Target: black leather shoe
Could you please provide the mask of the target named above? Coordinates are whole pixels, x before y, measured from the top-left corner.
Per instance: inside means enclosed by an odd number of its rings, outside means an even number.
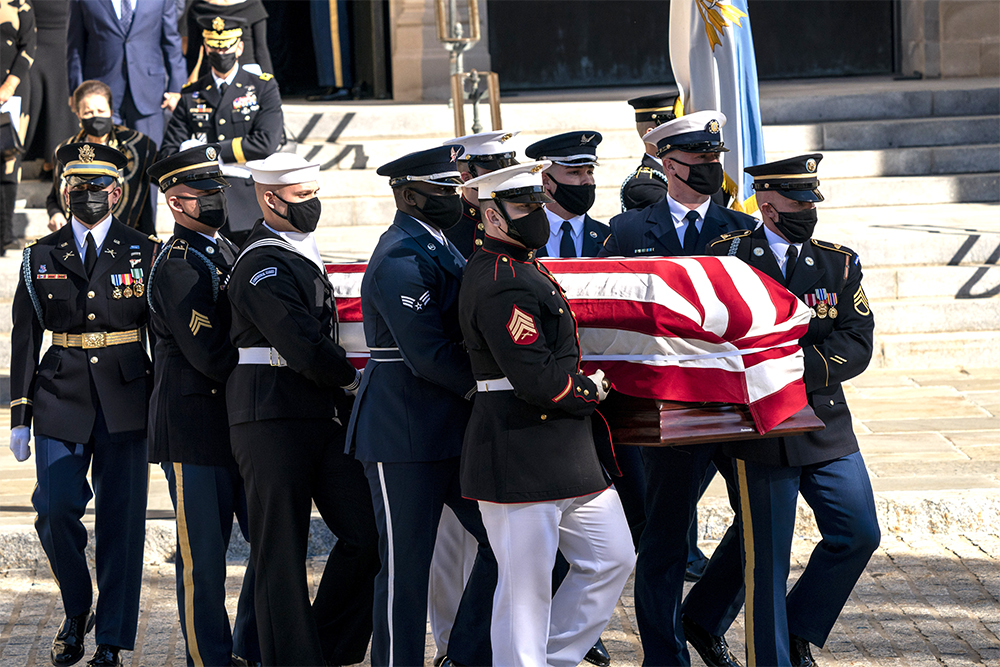
[[[811,653],[810,643],[806,640],[795,635],[790,635],[790,662],[793,667],[817,667],[817,663]]]
[[[686,615],[682,615],[682,625],[686,640],[697,652],[708,667],[742,667],[742,663],[738,659],[730,650],[724,637],[712,635]]]
[[[684,579],[688,582],[698,582],[703,575],[710,559],[702,558],[688,563],[686,569]]]
[[[586,661],[599,667],[609,667],[611,664],[611,658],[603,643],[602,639],[599,637],[596,643],[588,652],[585,656]]]
[[[93,667],[123,667],[123,662],[120,653],[121,648],[105,644],[99,644],[92,659],[87,664]]]
[[[234,652],[231,656],[231,667],[260,667],[262,663],[258,662],[252,662],[247,659],[237,655]]]
[[[84,645],[85,635],[94,628],[95,616],[89,611],[77,616],[65,618],[61,625],[57,634],[53,641],[50,657],[52,664],[57,666],[72,665],[78,662],[83,656],[85,649]]]

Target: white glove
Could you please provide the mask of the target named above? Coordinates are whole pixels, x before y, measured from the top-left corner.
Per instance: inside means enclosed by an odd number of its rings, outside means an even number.
[[[604,371],[599,369],[595,372],[587,377],[597,386],[598,396],[598,402],[603,401],[608,395],[610,389],[610,385],[606,379]]]
[[[18,462],[22,462],[28,459],[31,452],[29,442],[31,437],[30,428],[24,425],[12,427],[9,447]]]

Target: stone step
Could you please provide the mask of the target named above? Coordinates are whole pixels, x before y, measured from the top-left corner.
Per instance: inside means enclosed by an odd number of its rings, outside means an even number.
[[[1000,294],[1000,267],[993,265],[964,265],[954,266],[865,267],[863,280],[865,292],[870,300],[883,300],[946,297],[961,299],[989,298]]]
[[[801,152],[832,150],[867,150],[909,147],[959,145],[970,144],[995,144],[1000,142],[1000,119],[993,115],[973,116],[899,119],[885,119],[861,121],[814,123],[795,125],[764,125],[764,144],[767,150],[775,152]]]
[[[873,150],[840,150],[824,151],[820,169],[821,180],[824,184],[829,178],[842,178],[931,175],[994,172],[1000,171],[1000,144],[965,145],[924,147],[911,147]],[[789,152],[767,151],[766,161],[775,161],[800,155],[801,151],[794,150]]]
[[[842,208],[876,207],[894,205],[925,204],[940,204],[970,202],[994,203],[1000,201],[1000,172],[918,176],[863,177],[859,178],[821,178],[821,190],[826,200],[822,203],[823,209]]]
[[[871,310],[875,317],[876,331],[880,334],[924,334],[931,333],[996,331],[1000,322],[1000,295],[989,298],[967,299],[956,299],[952,297],[913,297],[891,300],[870,300]],[[845,309],[853,306],[844,303],[840,308]]]
[[[894,369],[988,368],[1000,366],[1000,331],[950,331],[952,332],[909,334],[875,334],[875,351],[870,368]]]

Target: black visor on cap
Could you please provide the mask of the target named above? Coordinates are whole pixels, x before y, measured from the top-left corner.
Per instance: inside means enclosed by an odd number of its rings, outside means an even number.
[[[468,164],[483,168],[488,170],[493,171],[519,164],[514,156],[514,152],[496,155],[474,156],[467,159]]]
[[[677,150],[682,152],[698,154],[705,153],[714,153],[729,152],[729,149],[725,148],[724,144],[720,142],[699,142],[680,145],[667,145],[658,150],[658,155],[662,157],[666,153],[672,150]]]
[[[753,182],[754,191],[761,192],[775,192],[791,200],[806,202],[821,202],[825,200],[818,188],[820,184],[818,180],[809,179],[799,183],[786,181],[777,183],[765,180]]]
[[[219,177],[202,179],[182,182],[177,184],[182,184],[194,189],[207,191],[230,187],[229,183],[224,177]]]
[[[546,191],[543,185],[536,185],[517,188],[491,193],[493,199],[504,202],[519,203],[537,203],[541,204],[554,202],[554,200]]]
[[[116,183],[118,180],[113,177],[105,175],[72,175],[67,178],[67,183],[68,187],[73,188],[79,185],[84,184],[98,186],[102,189]]]

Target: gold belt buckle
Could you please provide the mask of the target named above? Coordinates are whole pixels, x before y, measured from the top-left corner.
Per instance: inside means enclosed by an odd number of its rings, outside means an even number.
[[[84,333],[82,336],[82,349],[93,349],[106,347],[106,333],[100,332],[93,332],[91,333]]]
[[[287,367],[287,363],[285,359],[277,351],[277,350],[272,347],[269,350],[269,359],[271,367]]]

